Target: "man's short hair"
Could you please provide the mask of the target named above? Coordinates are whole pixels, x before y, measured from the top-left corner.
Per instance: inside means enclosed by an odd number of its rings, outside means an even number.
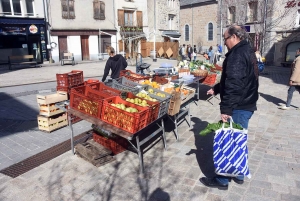
[[[248,34],[244,28],[235,24],[231,25],[230,25],[227,30],[228,30],[229,37],[230,36],[235,35],[241,40],[249,39],[248,38]]]

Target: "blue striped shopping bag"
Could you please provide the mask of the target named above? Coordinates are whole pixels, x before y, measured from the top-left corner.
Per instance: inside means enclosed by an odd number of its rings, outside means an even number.
[[[230,177],[234,177],[242,175],[251,178],[251,175],[248,166],[248,159],[247,136],[247,131],[243,130],[233,129],[232,126],[232,119],[229,128],[224,128],[224,123],[221,129],[217,130],[214,137],[214,146],[213,148],[214,152],[213,157],[215,169],[216,174]]]

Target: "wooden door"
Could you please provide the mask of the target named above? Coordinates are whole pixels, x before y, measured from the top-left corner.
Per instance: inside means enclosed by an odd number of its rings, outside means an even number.
[[[63,59],[63,53],[67,53],[68,51],[67,40],[67,36],[58,36],[59,50],[59,60]]]
[[[81,44],[82,56],[82,60],[90,60],[89,49],[89,37],[88,35],[84,35],[82,36],[81,37]]]

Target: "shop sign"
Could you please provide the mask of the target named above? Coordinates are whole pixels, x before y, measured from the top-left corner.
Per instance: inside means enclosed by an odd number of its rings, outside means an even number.
[[[26,35],[26,31],[25,27],[8,27],[0,26],[0,35]]]
[[[39,31],[38,30],[37,26],[34,25],[30,25],[29,27],[29,31],[31,34],[35,34]]]

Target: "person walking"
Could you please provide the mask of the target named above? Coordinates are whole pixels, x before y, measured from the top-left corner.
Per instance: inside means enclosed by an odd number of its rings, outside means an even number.
[[[182,58],[182,61],[186,59],[186,46],[184,43],[181,50],[182,56],[181,54]]]
[[[113,47],[109,46],[107,49],[107,54],[108,52],[109,57],[107,61],[105,66],[104,73],[102,80],[103,83],[106,79],[111,69],[111,77],[112,79],[119,78],[120,72],[121,70],[125,70],[127,66],[127,63],[124,57],[120,54],[115,55],[115,51]]]
[[[213,54],[213,49],[211,45],[208,51],[208,58],[210,64],[211,62],[211,61]]]
[[[193,49],[190,44],[189,46],[188,44],[187,48],[187,52],[190,62],[191,60],[191,58],[193,53]]]
[[[196,61],[197,54],[197,50],[196,45],[194,45],[193,52],[193,61]]]
[[[294,91],[296,90],[300,93],[300,57],[300,47],[296,52],[295,59],[292,65],[291,70],[291,74],[288,85],[290,86],[288,90],[287,100],[286,104],[279,107],[279,109],[286,110],[288,110],[290,107]]]
[[[221,55],[222,57],[222,49],[223,51],[222,45],[217,44],[216,46],[217,46],[218,56],[218,60],[219,62]]]
[[[231,116],[234,122],[241,125],[244,129],[248,129],[248,124],[251,117],[257,108],[256,103],[258,99],[258,88],[259,84],[258,79],[259,76],[255,53],[247,41],[247,32],[239,26],[235,25],[230,25],[223,35],[224,43],[227,47],[229,51],[225,54],[226,58],[223,63],[223,71],[220,82],[207,92],[207,94],[214,95],[220,93],[220,100],[221,98],[220,106],[221,118],[223,122],[228,122]],[[209,187],[213,187],[221,189],[228,189],[228,183],[230,178],[218,175],[212,178],[201,177],[200,182]],[[239,184],[243,184],[244,180],[244,176],[232,177],[232,180]]]

